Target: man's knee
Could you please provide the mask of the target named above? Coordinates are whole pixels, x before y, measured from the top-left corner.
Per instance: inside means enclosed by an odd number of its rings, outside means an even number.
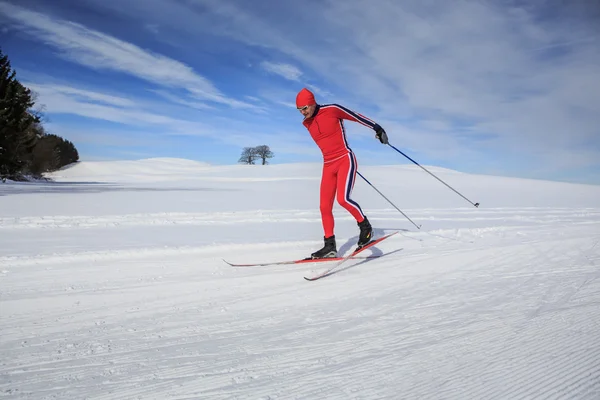
[[[350,204],[346,199],[342,198],[338,198],[338,204],[344,208],[348,208],[350,205]]]

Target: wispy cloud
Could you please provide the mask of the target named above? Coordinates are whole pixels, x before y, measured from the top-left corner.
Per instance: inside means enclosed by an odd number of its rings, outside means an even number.
[[[281,76],[286,79],[293,81],[298,81],[301,76],[302,76],[302,72],[296,67],[292,65],[284,63],[274,63],[266,61],[261,63],[261,67],[268,72]]]
[[[64,85],[54,84],[38,84],[26,81],[22,83],[30,89],[46,98],[53,95],[69,97],[84,102],[96,102],[114,106],[125,107],[134,107],[137,105],[133,100],[122,97],[73,87]]]
[[[189,100],[187,98],[179,96],[170,92],[163,90],[152,90],[152,92],[157,94],[168,100],[173,103],[183,105],[187,107],[196,109],[201,110],[213,110],[216,108],[204,102]]]
[[[178,119],[161,113],[156,110],[160,105],[152,106],[144,101],[125,98],[90,90],[55,84],[49,85],[24,82],[24,84],[38,94],[39,98],[38,102],[45,105],[45,111],[49,114],[69,114],[99,120],[113,122],[136,127],[162,126],[165,133],[170,133],[184,135],[211,135],[214,130],[198,121]]]
[[[48,130],[52,133],[56,133],[67,138],[78,146],[99,147],[103,146],[112,147],[134,147],[138,148],[142,146],[153,147],[164,146],[169,138],[127,128],[120,129],[91,126],[82,127],[76,125],[63,123],[56,126],[52,121],[48,125]]]
[[[72,22],[54,19],[46,15],[4,2],[0,2],[0,12],[16,22],[18,27],[27,34],[33,36],[40,41],[59,49],[61,55],[72,61],[94,69],[115,71],[134,76],[160,86],[172,87],[185,89],[193,96],[203,100],[225,104],[237,108],[253,108],[253,105],[226,96],[207,79],[197,73],[189,66],[181,62],[141,48],[132,44]]]

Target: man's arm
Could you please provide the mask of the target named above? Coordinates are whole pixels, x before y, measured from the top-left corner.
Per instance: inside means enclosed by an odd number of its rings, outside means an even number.
[[[357,122],[372,129],[376,132],[376,138],[384,144],[388,144],[388,138],[386,133],[384,129],[378,124],[372,120],[345,107],[338,104],[332,104],[331,106],[334,108],[336,116],[341,119],[344,119],[352,121]]]
[[[370,128],[374,129],[377,124],[375,122],[368,118],[345,107],[338,104],[331,104],[335,111],[336,117],[342,119],[351,120],[349,121],[357,122]]]

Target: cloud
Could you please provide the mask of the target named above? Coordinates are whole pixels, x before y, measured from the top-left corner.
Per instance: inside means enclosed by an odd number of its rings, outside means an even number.
[[[183,105],[187,107],[196,109],[201,110],[214,110],[216,108],[204,102],[189,100],[183,97],[176,95],[164,90],[152,90],[152,92],[157,94],[168,100],[173,103]]]
[[[48,95],[61,95],[82,101],[96,102],[103,103],[108,105],[124,107],[133,107],[137,104],[130,99],[125,98],[118,96],[101,93],[93,91],[76,88],[64,85],[54,84],[38,84],[30,82],[23,82],[24,85],[45,98],[48,98]]]
[[[153,127],[162,126],[165,134],[192,135],[210,136],[214,130],[210,127],[197,121],[175,118],[161,113],[157,110],[163,107],[159,104],[153,105],[145,101],[120,97],[100,92],[63,85],[53,84],[38,84],[24,81],[24,85],[38,94],[38,104],[45,104],[45,112],[49,114],[63,114],[76,115],[87,118],[117,123],[134,127]]]
[[[302,72],[296,67],[292,65],[283,63],[274,63],[265,61],[261,63],[261,67],[268,72],[281,76],[286,79],[293,81],[298,81],[301,76],[302,76]]]
[[[97,31],[89,29],[82,25],[67,21],[57,20],[43,14],[6,3],[0,1],[0,12],[15,21],[18,28],[42,42],[59,49],[63,57],[79,64],[95,69],[116,71],[134,76],[160,86],[172,87],[185,89],[193,96],[203,100],[224,104],[237,108],[254,108],[251,104],[227,97],[220,91],[206,78],[198,74],[189,66],[181,62],[141,48],[135,45]]]
[[[144,25],[144,28],[150,32],[157,35],[160,33],[160,27],[158,24],[154,24],[148,23]]]
[[[83,127],[67,123],[57,124],[50,122],[48,127],[48,131],[67,138],[79,147],[81,146],[90,148],[107,147],[138,147],[142,146],[153,147],[163,147],[168,140],[168,138],[155,135],[150,133],[124,127],[121,129],[91,126]]]

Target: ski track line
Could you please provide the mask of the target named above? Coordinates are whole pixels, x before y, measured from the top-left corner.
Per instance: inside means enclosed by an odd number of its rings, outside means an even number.
[[[74,229],[132,227],[136,226],[195,225],[222,225],[273,222],[281,223],[300,222],[311,222],[320,221],[320,216],[318,212],[311,210],[261,210],[201,213],[185,212],[171,212],[92,216],[70,216],[0,217],[0,230],[7,229]],[[437,209],[429,211],[418,209],[410,212],[423,223],[434,221],[443,222],[458,222],[491,221],[542,223],[570,223],[578,221],[583,222],[593,220],[597,223],[600,218],[600,210],[591,209],[530,210],[485,210]],[[395,210],[375,210],[370,212],[373,221],[384,220],[402,220]],[[340,215],[338,220],[351,220],[351,217]]]
[[[312,212],[295,210],[283,211],[264,211],[258,210],[256,211],[199,213],[161,213],[91,216],[52,216],[32,217],[0,218],[0,229],[62,229],[85,228],[107,228],[141,226],[190,225],[241,224],[245,223],[278,222],[286,223],[291,222],[300,222],[304,219],[309,222],[319,219],[319,215]]]
[[[425,247],[407,245],[402,238],[395,238],[381,248],[408,247],[401,257],[363,265],[316,285],[301,282],[301,268],[285,268],[234,270],[221,267],[224,275],[214,275],[216,260],[206,270],[190,268],[194,253],[173,253],[181,265],[170,275],[156,266],[133,263],[131,275],[102,267],[114,257],[93,259],[95,267],[84,270],[67,264],[57,277],[41,270],[39,280],[25,279],[40,306],[27,306],[13,317],[0,316],[6,340],[1,344],[0,393],[17,398],[213,398],[220,399],[293,398],[303,399],[394,398],[400,393],[406,398],[541,398],[546,399],[597,398],[600,375],[600,345],[596,337],[600,324],[600,283],[596,278],[598,251],[593,226],[546,224],[515,228],[462,231],[478,240],[469,245],[431,238]],[[43,304],[52,295],[65,301]],[[48,265],[64,263],[57,255]],[[75,285],[71,291],[64,291],[64,283]],[[149,259],[162,253],[150,253],[142,256]],[[495,252],[489,253],[488,243],[494,244]],[[15,306],[28,304],[15,298]],[[140,273],[147,281],[137,282]]]
[[[579,346],[577,345],[576,343],[575,347]]]
[[[528,382],[533,381],[541,385],[543,380],[555,381],[557,379],[551,375],[549,376],[544,366],[538,370],[532,370],[532,364],[538,364],[538,358],[550,358],[554,360],[557,357],[553,354],[553,350],[560,341],[551,339],[557,336],[561,336],[561,342],[567,335],[564,330],[557,331],[553,331],[544,335],[544,329],[543,324],[537,324],[534,326],[529,324],[528,329],[533,331],[530,340],[533,342],[524,348],[515,340],[524,332],[513,332],[512,338],[508,334],[501,343],[503,343],[502,351],[506,353],[515,354],[524,350],[528,353],[526,358],[527,362],[523,367],[526,371],[521,372],[514,367],[509,370],[502,371],[506,377],[515,374],[519,377],[515,383],[520,387]],[[572,361],[572,356],[578,352],[584,354],[588,353],[582,349],[581,342],[575,341],[570,341],[565,348],[561,350],[567,360]],[[591,337],[587,336],[583,342],[588,342]],[[552,321],[550,325],[554,325],[556,321]],[[598,354],[591,356],[596,359]],[[600,350],[597,345],[595,350]],[[529,371],[529,375],[524,373]],[[583,360],[578,359],[580,363]]]
[[[281,241],[276,243],[240,243],[212,244],[201,246],[188,246],[174,247],[164,246],[159,248],[149,247],[135,248],[124,250],[112,250],[57,253],[40,255],[22,256],[0,256],[0,267],[7,266],[23,266],[70,263],[95,262],[117,260],[128,260],[162,257],[166,258],[176,256],[213,254],[217,257],[221,257],[224,252],[247,252],[251,250],[267,250],[275,246],[308,247],[314,243],[310,241]],[[521,236],[534,229],[535,226],[496,226],[489,228],[463,228],[459,230],[453,229],[438,229],[430,232],[438,235],[455,233],[461,238],[483,239],[487,236],[503,233],[503,236],[515,231]],[[420,237],[424,239],[431,239],[429,232],[414,232],[411,237]],[[445,242],[456,241],[456,238],[442,238]],[[546,232],[541,235],[554,235]],[[515,240],[510,235],[509,240]],[[497,236],[490,236],[497,240]]]
[[[507,352],[513,348],[517,351],[522,351],[521,349],[522,345],[516,344],[512,345],[508,342],[506,342],[506,346],[502,351]],[[554,343],[545,342],[539,346],[543,350],[539,350],[542,354],[546,348],[554,348]],[[474,396],[476,398],[489,398],[483,393],[479,393]],[[577,348],[581,348],[580,343],[575,343],[570,347]],[[506,332],[502,332],[502,330],[499,330],[500,334],[500,337],[506,335]],[[512,375],[514,371],[510,370],[506,370],[508,375]],[[526,380],[532,379],[531,375],[524,374],[524,376],[527,376]],[[539,336],[543,338],[543,330],[539,330]],[[572,354],[571,349],[566,349],[566,354]],[[588,341],[593,340],[591,335],[588,335]],[[529,365],[525,368],[529,371]],[[464,388],[460,390],[464,394]],[[516,385],[512,385],[515,386],[520,387],[522,386]],[[496,388],[491,391],[498,390]],[[483,372],[486,369],[482,369]],[[507,395],[504,392],[503,395]],[[512,398],[517,398],[515,397],[509,397]],[[499,341],[502,343],[502,340]]]
[[[249,250],[266,250],[271,249],[274,245],[285,246],[302,246],[307,247],[315,243],[312,241],[282,241],[275,243],[238,243],[212,244],[201,246],[184,246],[176,247],[166,246],[159,248],[149,247],[145,247],[122,250],[107,250],[57,253],[44,255],[20,256],[4,256],[0,257],[0,266],[20,266],[75,263],[90,262],[102,262],[118,260],[153,259],[160,257],[167,259],[176,256],[203,255],[213,255],[220,260],[223,254],[234,251],[243,253]]]
[[[93,291],[77,290],[73,293],[66,293],[60,288],[44,292],[38,291],[34,288],[38,295],[50,298],[55,296],[65,298],[77,296],[78,301],[65,302],[65,306],[76,304],[79,310],[74,316],[71,310],[64,311],[62,310],[58,313],[46,312],[42,318],[34,314],[30,317],[21,314],[13,315],[7,314],[8,321],[5,325],[4,334],[8,339],[12,326],[18,327],[34,320],[37,321],[36,325],[46,331],[60,321],[60,329],[71,326],[75,328],[86,322],[101,326],[101,330],[105,331],[112,327],[119,328],[121,323],[106,324],[104,320],[111,315],[118,315],[124,308],[131,312],[128,320],[133,326],[137,320],[142,321],[151,316],[155,318],[169,316],[175,310],[179,313],[198,313],[199,307],[193,303],[198,293],[211,294],[207,288],[208,284],[197,284],[193,283],[189,285],[191,292],[178,293],[174,290],[169,292],[169,287],[185,289],[180,283],[190,279],[184,274],[171,282],[155,281],[151,284],[142,286],[127,284],[127,291],[135,291],[135,295],[130,294],[126,296],[117,294],[114,298],[118,300],[118,305],[111,309],[106,306],[93,305],[92,307],[79,306],[79,304],[91,296],[102,295],[102,290]],[[144,301],[144,307],[139,307],[139,296],[149,297],[154,290],[153,285],[160,285],[161,289],[166,290],[169,294],[168,298],[152,296],[149,300]],[[238,300],[232,299],[228,301],[220,301],[218,313],[220,309],[225,309],[231,304],[235,304]],[[105,317],[95,317],[93,321],[89,321],[89,316],[94,314],[98,311],[105,311],[109,315]],[[275,286],[270,293],[275,294],[285,293],[286,289]],[[261,294],[251,293],[253,297],[247,296],[245,301],[249,302],[256,298],[262,298]],[[174,306],[169,303],[175,300],[182,305]],[[232,285],[236,282],[231,278],[229,281]],[[40,286],[45,286],[44,282],[40,282]],[[162,304],[168,299],[168,304]],[[27,297],[17,299],[21,301]],[[7,300],[6,305],[11,304]]]
[[[553,347],[553,343],[548,344],[549,347],[551,348]],[[576,343],[573,347],[579,347],[579,344]],[[494,302],[490,302],[493,304],[494,304]],[[487,302],[486,303],[487,305]]]

